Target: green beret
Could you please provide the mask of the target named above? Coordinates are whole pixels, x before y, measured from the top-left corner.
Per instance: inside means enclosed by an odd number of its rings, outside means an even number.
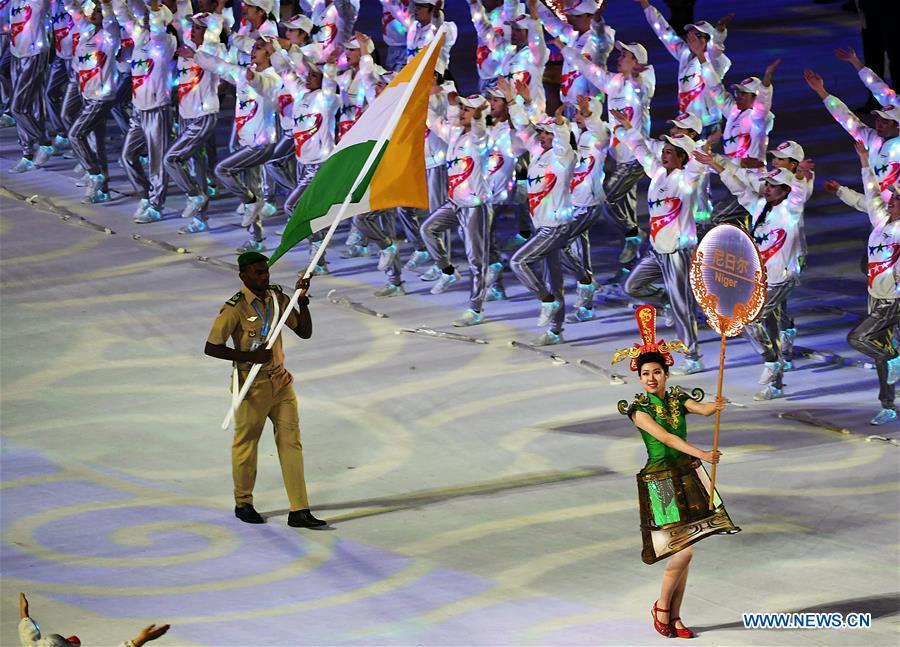
[[[239,255],[237,260],[239,268],[242,269],[246,266],[259,262],[268,262],[268,257],[256,251],[248,251]]]

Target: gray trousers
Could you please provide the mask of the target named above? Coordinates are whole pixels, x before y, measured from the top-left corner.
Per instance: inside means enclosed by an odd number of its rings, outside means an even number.
[[[11,101],[13,91],[11,63],[12,56],[10,48],[10,38],[8,32],[0,32],[0,113],[5,114],[10,111]]]
[[[272,157],[265,165],[268,180],[266,196],[268,201],[274,202],[278,185],[290,192],[295,186],[296,170],[296,160],[294,140],[291,133],[282,133],[275,145]]]
[[[16,126],[19,144],[24,157],[31,158],[37,145],[50,145],[46,132],[44,114],[44,95],[49,63],[49,50],[45,50],[30,57],[20,58],[13,56],[11,65],[12,73],[13,94],[11,104],[11,111],[16,120]]]
[[[403,207],[397,209],[397,215],[409,242],[414,244],[417,251],[423,251],[427,249],[421,234],[421,223],[448,200],[448,177],[446,164],[426,169],[426,181],[429,204],[428,211]]]
[[[562,260],[564,268],[572,273],[579,279],[585,276],[592,276],[591,248],[589,234],[590,229],[599,219],[602,213],[599,205],[589,207],[575,207],[574,214],[572,221],[574,223],[572,236],[564,250]]]
[[[573,219],[554,227],[538,227],[531,236],[515,253],[510,260],[510,267],[522,284],[542,301],[550,295],[563,305],[556,313],[551,324],[551,331],[558,335],[562,332],[565,313],[562,261],[563,251],[574,235],[576,224]],[[538,267],[543,260],[543,268]]]
[[[363,236],[376,243],[380,250],[384,250],[394,242],[385,230],[383,223],[393,217],[392,210],[380,210],[354,216],[353,223]],[[385,271],[388,280],[391,285],[401,285],[401,265],[399,254],[394,256],[394,261]]]
[[[624,287],[625,292],[635,299],[648,300],[659,306],[667,304],[671,306],[680,339],[688,348],[688,359],[699,359],[697,335],[697,323],[693,307],[694,300],[690,286],[689,273],[691,250],[682,249],[665,255],[652,249],[642,258],[629,275]]]
[[[713,226],[720,224],[727,223],[734,224],[748,230],[750,226],[750,214],[740,203],[736,197],[729,196],[714,203],[710,221]]]
[[[851,347],[875,360],[879,384],[879,399],[883,408],[895,409],[895,386],[887,383],[887,362],[897,356],[897,352],[893,347],[892,342],[894,331],[900,323],[900,299],[875,299],[869,296],[868,305],[868,316],[852,329],[847,339]]]
[[[488,205],[481,205],[477,207],[460,207],[448,200],[425,220],[420,229],[421,235],[430,254],[437,266],[443,269],[451,265],[449,254],[444,241],[443,233],[457,227],[461,230],[472,279],[470,295],[470,307],[476,311],[480,311],[486,294],[486,275],[489,258],[489,241],[492,217],[492,212]]]
[[[303,164],[296,162],[296,184],[291,192],[285,202],[284,208],[289,218],[293,215],[294,209],[308,186],[312,181],[318,171],[320,164]],[[311,241],[320,240],[324,237],[324,232],[318,232],[311,237]]]
[[[164,159],[166,169],[178,187],[190,197],[205,196],[205,182],[208,172],[207,146],[214,129],[217,119],[217,114],[210,114],[191,119],[181,119],[180,124],[179,135],[169,148]],[[188,162],[194,161],[193,174],[188,171]]]
[[[242,174],[256,170],[271,158],[274,148],[274,144],[269,144],[264,146],[256,147],[247,146],[239,148],[220,162],[215,168],[215,175],[225,188],[238,196],[242,203],[248,204],[256,201],[260,191],[259,182],[254,180],[253,176],[246,182]],[[258,180],[258,171],[256,176]]]
[[[113,100],[105,101],[85,100],[81,110],[69,131],[69,137],[72,150],[82,167],[90,174],[95,175],[102,172],[108,181],[109,174],[106,147],[106,122],[113,107]],[[108,192],[108,186],[105,181],[103,190]],[[93,136],[94,147],[89,140],[89,136]]]
[[[158,211],[162,211],[166,200],[168,179],[165,170],[165,157],[168,149],[171,130],[171,106],[167,104],[150,110],[133,110],[131,123],[123,144],[121,159],[129,180],[144,199],[148,199],[151,207]],[[149,157],[149,178],[140,161],[140,155],[145,152]]]
[[[752,346],[763,358],[765,362],[783,362],[780,343],[780,329],[781,311],[785,305],[788,297],[795,285],[795,280],[789,280],[779,284],[768,286],[766,300],[757,319],[745,326],[744,331]],[[783,366],[773,375],[771,384],[777,388],[783,388]]]
[[[624,236],[636,236],[639,232],[636,212],[637,202],[637,184],[645,175],[643,168],[637,160],[625,163],[620,163],[613,160],[614,167],[611,173],[607,175],[604,184],[607,202],[607,212],[615,225]]]
[[[125,135],[129,131],[132,111],[132,97],[133,93],[131,76],[130,72],[119,72],[117,77],[116,92],[111,113],[113,118],[122,134]]]
[[[50,126],[50,133],[63,137],[67,137],[68,131],[75,119],[81,106],[81,99],[77,80],[72,67],[70,59],[63,59],[57,56],[51,64],[46,93],[46,108]]]

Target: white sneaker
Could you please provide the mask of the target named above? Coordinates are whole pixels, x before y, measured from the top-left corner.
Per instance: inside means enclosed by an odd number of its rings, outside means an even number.
[[[161,212],[148,205],[146,211],[141,215],[134,218],[134,222],[140,224],[147,224],[160,221],[162,218]]]
[[[110,198],[108,193],[101,190],[97,190],[86,195],[82,202],[82,203],[87,204],[98,204],[108,202]]]
[[[346,246],[360,245],[363,241],[363,237],[361,233],[355,226],[351,225],[351,229],[349,234],[345,242]]]
[[[210,199],[204,196],[187,196],[186,205],[181,215],[182,218],[197,218],[206,208]]]
[[[61,135],[56,135],[55,140],[54,138],[53,146],[55,153],[59,153],[65,149],[70,149],[71,147],[69,140],[65,137]]]
[[[0,117],[0,128],[8,128],[16,126],[16,120],[12,115],[7,113],[3,113]]]
[[[76,165],[72,168],[72,172],[80,174],[84,174],[85,173],[85,169],[84,168],[80,163],[76,163]]]
[[[777,361],[773,362],[765,362],[763,371],[759,379],[759,384],[766,385],[771,384],[774,380],[782,371],[781,363]]]
[[[269,202],[264,202],[260,212],[260,218],[264,220],[272,217],[278,214],[278,210],[276,206]]]
[[[34,157],[34,165],[38,168],[45,166],[49,162],[55,151],[52,145],[50,146],[39,146]]]
[[[624,265],[632,261],[637,257],[643,240],[643,235],[631,237],[625,237],[625,242],[618,258],[619,263]]]
[[[251,203],[244,205],[244,210],[242,215],[241,226],[245,228],[256,222],[265,204],[263,201],[258,199]]]
[[[593,308],[587,308],[583,306],[578,306],[573,312],[566,316],[566,321],[570,323],[579,323],[593,320],[595,316]]]
[[[547,329],[541,336],[531,341],[531,345],[536,347],[540,346],[555,345],[563,343],[562,333],[557,334]]]
[[[895,421],[898,418],[897,413],[894,409],[882,408],[870,421],[870,425],[880,425]]]
[[[209,230],[208,222],[198,217],[194,217],[189,224],[177,230],[179,234],[192,234],[204,232]]]
[[[541,305],[541,309],[537,324],[538,327],[545,327],[549,325],[554,316],[560,309],[562,304],[559,300],[555,300],[552,302],[543,302]]]
[[[149,199],[141,199],[138,206],[133,214],[133,218],[136,222],[143,217],[146,212],[150,207]]]
[[[445,292],[455,283],[461,280],[461,277],[458,271],[454,269],[453,274],[448,274],[442,271],[437,283],[431,290],[431,294],[440,294]]]
[[[393,297],[406,295],[405,289],[400,285],[387,284],[382,288],[374,292],[374,296],[379,297]]]
[[[36,167],[35,162],[23,156],[16,165],[9,171],[12,173],[23,173],[34,170]]]
[[[488,286],[493,286],[501,276],[503,271],[503,264],[500,262],[496,262],[489,265],[487,269],[485,284]]]
[[[675,319],[673,310],[671,305],[664,305],[663,315],[664,313],[664,327],[670,328],[675,326]]]
[[[369,250],[367,246],[356,245],[352,245],[343,250],[340,255],[344,259],[369,257]]]
[[[393,243],[380,252],[377,267],[378,271],[385,271],[393,265],[397,257],[399,251],[396,243]]]
[[[592,305],[597,288],[595,283],[593,281],[588,284],[577,283],[576,288],[576,293],[575,308],[585,308]]]
[[[420,280],[425,281],[436,281],[441,278],[443,273],[440,268],[439,269],[436,264],[431,267],[427,271],[420,275]]]
[[[102,191],[104,183],[106,179],[103,173],[97,173],[99,174],[89,176],[89,183],[87,188],[87,192],[89,196],[97,193]]]
[[[672,373],[676,375],[688,375],[700,372],[704,370],[702,363],[698,360],[687,358],[685,358],[679,366],[672,369]]]
[[[768,385],[752,397],[756,401],[766,401],[784,397],[783,389],[775,387],[771,385]]]
[[[258,241],[250,239],[244,243],[236,249],[239,254],[250,251],[262,252],[266,249],[265,245],[262,241]]]
[[[486,302],[504,300],[507,298],[504,288],[496,286],[490,286],[487,291],[484,299]]]
[[[465,327],[479,324],[483,322],[483,315],[470,308],[466,310],[460,318],[452,322],[453,327]]]
[[[430,255],[428,251],[415,251],[404,266],[406,269],[413,270],[424,264],[430,260]]]

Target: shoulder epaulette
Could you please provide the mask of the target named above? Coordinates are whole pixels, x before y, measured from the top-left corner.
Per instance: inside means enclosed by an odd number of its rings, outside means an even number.
[[[683,402],[689,399],[691,399],[697,402],[701,402],[704,398],[705,394],[703,390],[699,388],[692,388],[689,394],[682,386],[672,386],[668,393]]]
[[[284,290],[282,286],[275,284],[271,284],[267,287],[272,290],[279,293],[284,293]]]
[[[226,305],[235,306],[243,299],[243,292],[239,291],[231,297],[226,303]]]
[[[650,402],[649,397],[644,393],[640,393],[635,395],[634,399],[630,402],[626,400],[620,400],[617,404],[617,409],[620,414],[630,417],[634,414],[635,410],[639,407],[644,407],[649,406]]]

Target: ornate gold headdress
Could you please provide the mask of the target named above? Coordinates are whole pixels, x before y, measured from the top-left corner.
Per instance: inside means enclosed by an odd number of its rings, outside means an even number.
[[[619,350],[613,356],[612,363],[616,363],[630,357],[630,371],[638,371],[637,359],[642,353],[656,352],[663,356],[667,365],[672,366],[674,361],[671,355],[672,350],[687,354],[688,350],[683,342],[676,340],[668,341],[656,339],[656,311],[653,306],[644,304],[636,309],[635,316],[641,337],[642,343],[634,345],[630,348]]]

